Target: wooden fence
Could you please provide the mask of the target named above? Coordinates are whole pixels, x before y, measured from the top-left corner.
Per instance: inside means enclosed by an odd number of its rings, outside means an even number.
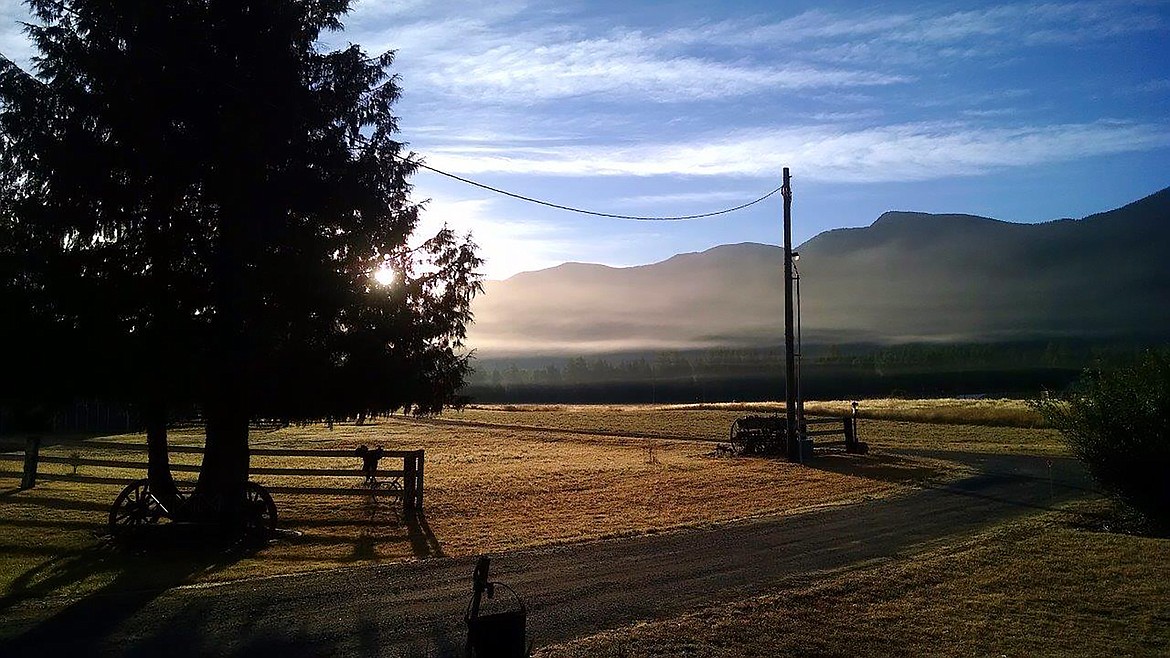
[[[857,417],[854,412],[854,415],[842,417],[806,417],[803,421],[802,433],[804,437],[833,436],[843,436],[843,442],[817,442],[816,447],[821,448],[843,447],[847,452],[865,454],[868,450],[868,445],[858,440],[857,425]],[[827,427],[823,429],[808,429],[810,425],[823,427],[837,424],[837,427]]]
[[[346,461],[351,467],[325,468],[250,467],[249,476],[304,477],[353,477],[362,479],[363,486],[345,487],[311,486],[264,486],[271,494],[346,496],[381,496],[402,497],[404,514],[423,510],[424,450],[405,451],[387,450],[382,453],[382,459],[402,459],[402,470],[377,469],[376,476],[380,483],[390,486],[364,487],[365,472],[360,468],[361,458],[352,450],[318,449],[252,448],[248,451],[255,457],[328,458]],[[76,468],[82,466],[146,471],[147,462],[83,457],[79,451],[115,451],[141,453],[147,452],[147,444],[70,439],[54,439],[44,447],[76,448],[76,452],[67,456],[41,454],[42,442],[38,436],[25,439],[24,451],[0,452],[0,462],[23,462],[22,471],[0,470],[0,477],[20,477],[22,490],[34,487],[38,480],[125,486],[135,478],[77,475]],[[62,464],[73,467],[74,473],[70,474],[38,472],[38,464]],[[168,450],[172,454],[203,454],[203,447],[196,446],[171,445]],[[198,473],[199,465],[174,463],[169,466],[174,473]],[[180,486],[194,483],[179,481]]]

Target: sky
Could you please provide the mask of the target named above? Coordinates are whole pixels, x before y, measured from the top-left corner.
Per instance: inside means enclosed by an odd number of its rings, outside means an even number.
[[[670,216],[714,211],[758,198],[778,186],[783,166],[793,175],[793,236],[796,244],[832,228],[870,225],[884,210],[969,213],[1022,223],[1083,216],[1121,206],[1170,185],[1170,3],[1164,0],[973,3],[612,1],[357,0],[342,32],[323,35],[322,48],[359,44],[372,54],[394,49],[403,95],[397,107],[402,137],[430,166],[524,195],[607,213]],[[444,223],[472,234],[486,260],[485,273],[493,280],[570,261],[626,266],[662,261],[674,254],[745,241],[779,244],[782,240],[780,195],[736,213],[686,222],[634,222],[585,216],[528,204],[423,171],[414,178],[416,199],[428,199],[422,231],[433,232]],[[17,23],[26,16],[19,1],[0,0],[0,51],[23,64],[31,54]]]

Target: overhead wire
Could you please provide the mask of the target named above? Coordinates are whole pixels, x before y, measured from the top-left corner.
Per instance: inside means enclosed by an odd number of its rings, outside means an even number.
[[[518,200],[563,211],[604,218],[632,221],[656,222],[685,221],[708,218],[733,213],[761,203],[784,189],[782,185],[753,200],[735,206],[707,212],[670,216],[654,216],[611,213],[587,209],[558,203],[510,191],[442,170],[427,164],[422,159],[414,159],[394,153],[394,157],[404,162],[459,182],[497,194]],[[10,58],[0,52],[0,57],[29,79],[41,83],[36,77],[24,70]],[[57,7],[75,15],[80,15],[77,11],[61,2],[56,2]],[[369,145],[369,141],[359,133],[357,139]],[[218,84],[229,85],[228,81],[216,80]],[[377,58],[365,58],[369,61]]]
[[[409,161],[424,169],[460,182],[523,201],[565,211],[606,218],[636,221],[683,221],[707,218],[739,211],[764,201],[782,190],[782,185],[751,201],[732,207],[714,211],[694,214],[674,216],[643,216],[609,213],[591,210],[560,204],[512,192],[438,169],[419,161]]]

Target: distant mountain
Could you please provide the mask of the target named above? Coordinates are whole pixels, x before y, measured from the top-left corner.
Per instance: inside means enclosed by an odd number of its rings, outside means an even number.
[[[798,248],[804,341],[812,342],[988,341],[1053,337],[1102,338],[1170,337],[1170,199],[1170,187],[1125,207],[1077,220],[1067,219],[1038,224],[1017,224],[977,216],[888,211],[867,228],[837,229],[820,234]],[[729,346],[773,346],[782,342],[782,248],[745,242],[679,255],[653,265],[625,268],[573,263],[488,283],[485,294],[475,302],[470,342],[485,356],[631,351]]]

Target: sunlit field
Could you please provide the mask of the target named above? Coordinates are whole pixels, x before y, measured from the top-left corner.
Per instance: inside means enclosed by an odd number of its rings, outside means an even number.
[[[1058,454],[1064,451],[1056,431],[1038,429],[1039,417],[1020,400],[902,400],[862,400],[858,409],[860,438],[877,447],[1035,454]],[[473,405],[461,411],[445,413],[439,420],[493,426],[501,425],[563,430],[575,433],[611,435],[634,435],[670,439],[694,439],[727,442],[731,423],[744,415],[783,413],[783,403],[725,403],[720,404],[664,405]],[[807,402],[806,414],[843,416],[850,413],[850,401]]]
[[[860,403],[859,435],[873,451],[867,456],[821,455],[806,468],[775,459],[715,456],[736,417],[783,412],[778,404],[474,406],[434,418],[388,417],[360,426],[348,423],[252,431],[251,444],[258,448],[324,448],[350,451],[359,445],[426,452],[424,514],[413,521],[403,516],[399,498],[277,494],[279,537],[256,553],[213,557],[182,554],[140,555],[113,548],[105,532],[109,506],[121,488],[115,485],[44,481],[24,492],[10,475],[0,490],[0,606],[22,616],[70,597],[448,556],[461,556],[715,525],[758,516],[791,514],[893,496],[970,474],[949,453],[1065,454],[1056,432],[1028,427],[1030,410],[1014,401],[962,400],[923,401],[877,400]],[[780,586],[775,594],[708,609],[675,619],[633,626],[541,650],[539,656],[760,656],[786,653],[878,655],[931,653],[992,654],[1076,653],[1077,643],[1059,630],[1075,618],[1080,638],[1118,654],[1166,652],[1169,611],[1148,602],[1170,600],[1163,568],[1169,558],[1165,542],[1070,529],[1067,514],[1048,513],[988,530],[974,539],[940,543],[919,556],[859,565],[843,572],[808,574]],[[253,467],[358,468],[359,459],[252,456]],[[145,454],[53,445],[50,437],[41,454],[144,462]],[[255,477],[266,486],[358,487],[361,477]],[[79,465],[76,475],[133,480],[143,472]],[[844,414],[851,406],[846,401],[807,404],[810,414]],[[172,445],[200,445],[199,432],[172,431]],[[41,464],[41,473],[73,474],[71,464]],[[196,465],[200,455],[172,453],[172,463]],[[89,440],[145,443],[142,434]],[[382,469],[401,469],[401,461],[387,458]],[[835,629],[831,636],[814,632],[827,625]],[[3,469],[16,472],[19,462],[5,462]],[[189,482],[195,473],[176,473]]]
[[[981,535],[906,559],[866,565],[840,573],[811,573],[792,580],[773,594],[708,609],[674,619],[640,624],[538,651],[537,658],[623,658],[691,655],[718,658],[788,655],[911,656],[926,655],[1033,656],[1166,655],[1170,650],[1170,545],[1165,540],[1088,531],[1070,527],[1067,513],[1050,513],[987,530]]]
[[[513,412],[478,410],[445,415],[439,422],[398,417],[378,419],[374,424],[296,427],[252,434],[253,446],[352,449],[361,444],[401,450],[425,449],[425,514],[414,524],[401,517],[399,499],[275,494],[282,532],[276,542],[254,555],[182,573],[183,582],[230,579],[446,555],[468,555],[524,547],[668,531],[673,528],[720,523],[754,516],[787,513],[893,495],[924,483],[959,476],[959,467],[945,460],[881,454],[880,447],[910,444],[915,433],[930,434],[929,426],[885,423],[863,429],[878,454],[862,457],[837,455],[820,458],[809,469],[769,459],[715,457],[715,442],[636,436],[648,431],[680,437],[720,438],[738,411],[670,409],[660,414],[648,409],[572,407]],[[108,508],[119,491],[119,486],[44,481],[29,491],[18,491],[10,475],[0,500],[0,591],[14,599],[94,591],[128,570],[142,571],[134,579],[149,579],[154,569],[141,569],[140,559],[112,551],[105,537]],[[258,475],[253,479],[266,485],[358,486],[360,478],[278,478]],[[146,456],[51,445],[48,441],[41,454],[143,460]],[[255,457],[252,466],[343,467],[336,459]],[[77,475],[133,479],[142,473],[80,465]],[[512,428],[467,424],[472,417],[514,422]],[[172,444],[199,444],[197,433],[172,432]],[[41,464],[41,473],[72,473],[70,464]],[[569,431],[529,429],[536,418]],[[172,463],[197,463],[198,455],[172,454]],[[586,434],[583,430],[633,434],[629,437]],[[145,442],[141,435],[126,435],[109,440]],[[972,428],[965,431],[1000,434],[1002,429]],[[1004,438],[969,443],[994,446]],[[383,468],[398,468],[391,459]]]

